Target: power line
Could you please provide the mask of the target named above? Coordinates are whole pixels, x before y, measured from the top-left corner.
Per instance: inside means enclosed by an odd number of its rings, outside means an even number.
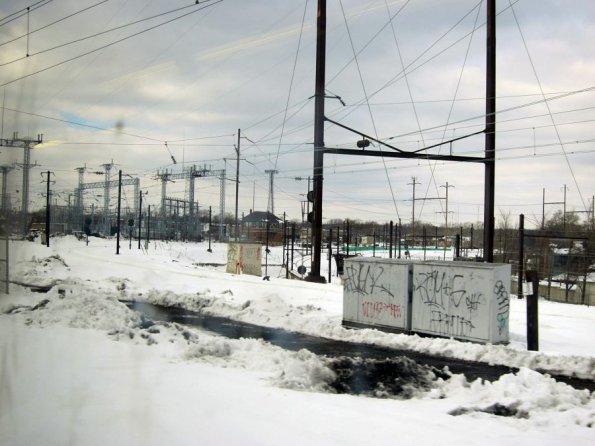
[[[589,210],[584,199],[573,169],[567,156],[566,155],[566,150],[561,140],[561,137],[550,109],[548,102],[544,102],[547,109],[563,153],[564,153],[566,162],[580,197],[585,210]],[[530,53],[519,22],[512,4],[509,0],[511,10],[521,37],[527,55],[542,96],[545,100],[545,96],[541,82],[538,75]]]
[[[27,33],[19,36],[7,41],[0,43],[0,46],[3,46],[21,39],[25,37],[29,37],[30,35],[50,27],[54,25],[77,15],[109,1],[110,0],[102,0],[100,2],[77,11],[62,18],[41,27]]]
[[[410,0],[407,0],[405,4],[399,8],[399,9],[394,15],[389,18],[389,21],[380,28],[362,47],[356,54],[354,51],[354,57],[349,60],[337,73],[326,82],[328,86],[353,62],[357,59],[355,58],[364,51],[382,32],[390,24],[391,24],[393,19],[403,10]]]
[[[549,98],[545,98],[516,106],[509,107],[495,112],[495,115],[499,115],[505,113],[548,102],[569,97],[577,94],[595,91],[595,86],[591,86],[585,88],[562,94]],[[450,123],[449,125],[453,125],[472,121],[485,118],[485,114],[484,114],[458,120]],[[397,135],[386,138],[386,140],[391,140],[393,139],[417,134],[419,132],[409,132]],[[423,129],[422,132],[425,132],[433,130],[442,129],[446,125],[438,125]]]
[[[70,58],[36,71],[6,82],[0,85],[2,87],[44,72],[96,52],[117,44],[152,30],[173,22],[190,15],[212,6],[223,1],[224,0],[218,0],[213,3],[207,5],[190,12],[181,15],[155,25],[122,38],[76,56]]]
[[[1,107],[5,110],[13,112],[27,115],[70,124],[102,131],[116,131],[113,129],[109,129],[89,124],[85,124],[80,122],[62,119],[29,112],[22,111],[6,107]],[[150,140],[159,142],[162,144],[166,141],[158,139],[140,135],[125,132],[117,131],[120,133],[128,136]]]
[[[343,5],[342,0],[339,1],[339,2],[344,20],[352,51],[363,92],[366,99],[366,103],[368,103],[368,107],[367,107],[374,131],[376,139],[378,139],[378,134],[372,111],[369,105],[368,95],[363,78],[351,34],[345,13]],[[390,178],[386,169],[386,164],[383,156],[382,161],[385,168],[385,173],[391,195],[393,199],[394,208],[397,215],[400,219],[399,212],[392,185]],[[402,9],[398,10],[401,11]]]
[[[306,0],[302,17],[302,21],[299,34],[298,43],[294,60],[287,97],[283,118],[280,136],[279,137],[279,144],[277,150],[274,166],[276,169],[279,156],[280,149],[283,138],[283,134],[286,122],[287,114],[288,109],[291,96],[292,89],[294,81],[298,58],[301,46],[303,30],[304,26],[308,3],[308,0]]]
[[[447,118],[446,120],[447,124],[444,128],[442,133],[441,142],[444,142],[446,135],[447,127],[453,112],[455,103],[459,90],[470,51],[474,35],[472,31],[469,40],[462,65],[460,71],[452,101],[451,102]],[[439,195],[435,179],[436,162],[432,165],[431,161],[428,161],[431,172],[431,179],[436,189],[436,193]],[[474,22],[473,29],[476,29],[480,14],[481,8],[479,6]],[[423,200],[420,212],[424,210],[425,203]],[[429,191],[429,183],[426,192],[426,198],[427,198]],[[422,129],[421,126],[418,119],[418,128]],[[438,154],[441,150],[441,147],[438,148]],[[442,202],[439,201],[441,208],[442,210]],[[445,214],[448,215],[448,209]],[[447,190],[448,192],[448,185]]]
[[[481,101],[485,101],[485,97],[464,97],[466,98],[435,99],[417,100],[416,103],[421,104],[428,104],[449,102],[448,103],[453,101],[458,102]],[[542,93],[525,93],[527,94],[506,95],[496,96],[496,99],[512,99],[536,96],[542,97]],[[371,102],[370,105],[375,107],[401,105],[409,105],[412,101],[398,101],[396,102]],[[543,93],[547,96],[552,96],[572,92],[570,91],[558,91],[556,92],[551,92]],[[360,107],[366,105],[362,103],[358,104],[346,104],[346,107]]]
[[[81,145],[114,145],[131,146],[138,145],[142,146],[151,145],[161,145],[166,141],[162,139],[153,138],[141,135],[124,132],[117,130],[119,134],[123,134],[127,136],[135,137],[155,141],[155,143],[129,143],[107,142],[86,142],[64,141],[60,141],[60,144]],[[19,110],[7,107],[1,106],[2,110],[13,112],[50,120],[94,129],[102,131],[116,131],[115,129],[102,127],[70,120],[63,119],[36,113]],[[209,139],[225,138],[234,135],[232,134],[225,134],[221,135],[203,136],[200,137],[188,138],[173,140],[167,140],[168,144],[173,145],[190,141],[206,140]],[[229,146],[226,144],[222,144],[221,146]],[[209,146],[214,146],[214,144],[209,144]]]
[[[469,15],[483,2],[483,0],[470,10],[454,25],[427,48],[407,66],[405,70],[403,70],[384,84],[369,96],[368,100],[395,83],[401,79],[407,69],[411,67],[408,71],[410,73],[417,70],[455,46],[466,38],[478,29],[486,25],[485,21],[479,26],[475,27],[472,31],[466,34],[451,44],[441,50],[436,54],[414,67],[412,66],[450,33]],[[509,8],[508,6],[496,14],[499,15]],[[356,102],[362,104],[367,100],[364,98]],[[353,109],[345,114],[344,118],[353,112]],[[521,0],[516,0],[515,3],[516,3]]]
[[[152,16],[135,21],[97,33],[80,38],[33,53],[28,53],[26,57],[18,58],[11,61],[0,64],[0,67],[14,63],[31,57],[49,52],[61,48],[93,38],[140,23],[147,21],[166,15],[196,6],[196,4],[191,4],[193,5],[186,6],[168,11]],[[30,33],[26,35],[32,34]]]
[[[0,26],[5,25],[15,20],[28,14],[33,11],[42,7],[48,4],[54,0],[41,0],[28,7],[22,9],[14,13],[10,14],[2,19],[0,19]],[[10,17],[14,17],[9,20]]]

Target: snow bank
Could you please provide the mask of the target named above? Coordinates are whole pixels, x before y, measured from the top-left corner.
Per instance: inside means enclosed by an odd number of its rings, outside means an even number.
[[[562,425],[578,425],[591,428],[595,426],[595,398],[586,390],[577,390],[563,383],[560,383],[549,377],[523,367],[518,373],[503,375],[499,380],[492,383],[479,380],[469,384],[459,378],[446,381],[438,393],[433,393],[439,397],[455,400],[461,398],[467,402],[465,407],[458,407],[449,412],[453,415],[468,415],[477,416],[477,414],[484,413],[530,419],[533,425],[545,426],[552,422],[553,417]]]
[[[350,407],[352,399],[322,399],[311,395],[331,395],[342,392],[393,399],[409,398],[407,406],[397,406],[399,416],[381,417],[387,423],[408,419],[412,426],[428,422],[428,413],[437,420],[433,427],[450,431],[448,444],[460,444],[469,429],[479,435],[485,429],[492,435],[506,430],[507,444],[525,444],[529,438],[547,439],[552,446],[571,434],[574,444],[589,444],[595,420],[594,396],[585,391],[579,391],[531,369],[594,377],[594,357],[564,354],[576,337],[590,345],[593,335],[590,309],[567,306],[541,306],[546,324],[561,325],[569,334],[560,337],[561,353],[520,351],[522,326],[512,325],[514,348],[385,333],[375,330],[348,330],[341,326],[341,288],[338,284],[320,285],[272,278],[268,283],[257,277],[227,275],[213,267],[196,267],[208,257],[195,246],[166,244],[149,251],[128,251],[126,256],[115,257],[109,244],[88,248],[66,237],[46,251],[44,247],[24,245],[30,252],[18,252],[11,274],[16,282],[54,285],[48,293],[33,293],[28,288],[11,284],[11,295],[0,297],[0,326],[5,364],[0,373],[0,388],[19,382],[18,392],[32,408],[38,398],[37,387],[19,381],[22,360],[11,370],[10,362],[24,347],[36,354],[36,344],[20,345],[21,339],[36,339],[40,330],[49,343],[54,337],[67,347],[79,338],[90,344],[74,350],[82,357],[76,367],[83,367],[86,349],[115,352],[115,345],[131,346],[128,354],[137,359],[133,376],[151,374],[154,366],[174,374],[167,381],[180,379],[180,399],[202,378],[189,375],[186,368],[195,363],[210,382],[201,385],[198,400],[211,391],[210,403],[231,398],[230,392],[249,392],[222,381],[230,376],[257,390],[260,399],[268,399],[270,394],[281,408],[291,396],[278,389],[306,395],[298,401],[315,400],[338,426],[350,433],[354,426],[343,426],[345,418],[334,418],[335,410]],[[376,379],[385,368],[407,377],[409,364],[369,363],[360,359],[324,358],[305,350],[290,352],[257,339],[229,339],[175,323],[158,323],[129,310],[119,299],[142,300],[320,336],[521,367],[520,373],[502,376],[497,382],[468,381],[462,376],[446,376],[435,370],[413,370],[418,382]],[[372,405],[360,396],[349,415],[361,414],[361,406],[369,407],[372,414],[386,414],[387,406]],[[165,401],[156,388],[137,388],[141,397]],[[100,389],[84,392],[91,404],[103,398]],[[118,353],[116,363],[105,363],[105,370],[118,370],[125,357]],[[54,358],[41,355],[39,369],[44,371]],[[371,373],[370,388],[353,384]],[[367,415],[361,421],[367,425],[374,425],[376,417]],[[11,426],[11,421],[0,414],[0,426]],[[427,437],[421,444],[433,444],[436,436]],[[484,423],[496,419],[508,420],[497,425]],[[521,318],[518,312],[510,321],[517,325]],[[218,381],[219,370],[231,371]],[[183,417],[182,424],[170,422],[179,427],[191,421]],[[118,386],[117,375],[109,375],[113,383]],[[335,434],[345,442],[351,436]],[[42,406],[51,411],[51,400]],[[63,371],[55,364],[56,377]],[[538,434],[527,438],[531,428]],[[477,440],[474,444],[497,444]],[[383,439],[395,438],[388,431]],[[59,385],[43,379],[48,386]],[[246,414],[254,425],[254,415]],[[162,384],[163,377],[153,381]]]

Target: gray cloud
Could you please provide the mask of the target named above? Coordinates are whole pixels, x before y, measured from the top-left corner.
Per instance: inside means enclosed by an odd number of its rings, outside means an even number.
[[[242,156],[254,165],[241,162],[240,212],[251,209],[254,196],[257,209],[267,206],[267,178],[263,170],[277,167],[275,209],[297,218],[306,185],[293,177],[312,175],[314,61],[315,1],[308,1],[299,56],[293,71],[305,2],[290,2],[225,0],[211,8],[42,73],[5,86],[6,108],[31,114],[4,111],[4,138],[17,131],[22,135],[42,133],[53,143],[32,152],[41,169],[56,171],[56,188],[66,194],[77,186],[76,168],[86,164],[93,170],[113,159],[119,169],[141,176],[142,187],[150,189],[149,201],[157,205],[160,189],[153,177],[157,169],[182,169],[182,161],[223,169],[223,158],[233,158],[237,129],[257,144],[242,139]],[[407,149],[483,129],[484,109],[485,27],[475,30],[462,76],[461,72],[476,14],[477,0],[388,2],[390,14],[405,6],[393,23],[403,63],[410,68],[405,80],[392,29],[387,25],[357,58],[370,104],[368,108],[339,1],[328,1],[327,88],[346,102],[345,108],[335,99],[326,99],[327,115],[343,123]],[[593,140],[593,91],[551,101],[525,106],[541,99],[541,92],[508,2],[498,2],[498,64],[497,207],[507,211],[540,214],[542,187],[554,196],[565,183],[569,185],[569,208],[583,209],[579,189],[586,202],[595,192]],[[337,218],[410,219],[412,175],[419,179],[418,196],[443,194],[445,182],[454,185],[449,198],[461,221],[475,221],[483,202],[483,169],[479,166],[368,158],[325,157],[325,218]],[[514,9],[542,87],[549,96],[592,86],[595,76],[592,25],[595,8],[588,0],[568,2],[514,2]],[[30,50],[34,52],[189,4],[114,0],[30,36]],[[158,23],[157,19],[0,67],[0,84],[84,53]],[[355,50],[359,51],[388,22],[386,0],[342,0]],[[32,30],[94,3],[94,2],[52,2],[31,15]],[[328,125],[325,141],[328,146],[354,147],[357,136]],[[198,185],[200,205],[218,207],[218,184],[212,179]],[[0,43],[27,32],[23,18],[0,27]],[[3,62],[23,56],[26,38],[1,47]],[[482,136],[455,143],[453,151],[480,153],[484,146]],[[441,201],[427,201],[419,218],[432,222],[441,217]],[[5,149],[0,155],[3,165],[23,156],[16,149]],[[33,205],[43,205],[41,184],[31,184]],[[294,77],[287,123],[282,124],[292,73]],[[177,181],[168,191],[184,197],[186,186]],[[468,12],[467,17],[443,40],[438,39]],[[14,5],[0,5],[2,17],[14,12]],[[45,117],[87,124],[107,130],[79,126]],[[485,22],[485,5],[481,5],[477,24]],[[19,171],[10,172],[10,177],[20,185]],[[229,182],[228,205],[232,209],[233,191]],[[235,176],[234,167],[228,163],[229,177]],[[172,166],[170,152],[180,164]],[[563,140],[566,157],[557,141]],[[457,101],[451,106],[458,85]],[[437,45],[421,55],[435,41]]]

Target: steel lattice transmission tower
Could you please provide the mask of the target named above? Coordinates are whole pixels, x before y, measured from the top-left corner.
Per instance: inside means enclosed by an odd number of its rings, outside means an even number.
[[[194,221],[197,213],[195,209],[195,179],[205,177],[219,177],[220,181],[220,241],[223,237],[223,225],[225,209],[225,185],[226,177],[225,170],[213,170],[205,166],[198,167],[194,165],[180,173],[174,173],[170,171],[157,172],[155,178],[161,181],[161,213],[163,220],[166,216],[167,188],[167,183],[176,179],[184,179],[189,181],[189,207],[191,220]]]
[[[7,191],[7,180],[8,174],[15,166],[4,165],[0,167],[0,172],[2,172],[2,204],[1,208],[2,212],[2,215],[6,217],[8,215],[9,203],[9,195]]]
[[[39,134],[36,140],[28,137],[24,138],[18,138],[18,134],[15,132],[11,140],[2,140],[0,145],[11,147],[18,147],[24,149],[24,156],[23,163],[19,165],[23,170],[21,197],[21,223],[22,233],[25,234],[28,228],[28,216],[29,194],[29,173],[31,166],[31,149],[42,143],[43,135]]]

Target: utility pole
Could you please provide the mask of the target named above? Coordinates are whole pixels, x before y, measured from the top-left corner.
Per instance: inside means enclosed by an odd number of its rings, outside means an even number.
[[[50,247],[50,243],[51,223],[50,218],[51,220],[51,201],[50,180],[52,172],[48,171],[45,174],[47,175],[46,186],[46,220],[45,224],[46,244],[47,247]],[[43,172],[42,178],[44,174]]]
[[[496,0],[487,0],[487,25],[486,48],[486,102],[485,135],[484,214],[484,260],[489,263],[493,263],[495,214],[494,216],[495,192],[495,146],[496,124]]]
[[[236,152],[237,157],[236,158],[236,178],[235,201],[235,219],[234,238],[237,243],[238,237],[238,206],[239,186],[240,152],[240,143],[241,131],[242,130],[238,129],[238,134]]]
[[[212,253],[211,244],[211,239],[212,213],[212,208],[213,207],[209,206],[209,226],[208,235],[209,247],[207,251],[210,253]]]
[[[140,191],[139,194],[139,205],[138,226],[138,248],[136,249],[141,249],[141,231],[142,225],[141,227],[142,219],[142,191]]]
[[[119,170],[118,179],[118,192],[117,215],[117,247],[116,254],[119,255],[120,247],[120,229],[121,207],[121,200],[122,178],[122,172],[123,171]]]
[[[152,206],[148,205],[147,218],[147,225],[146,244],[146,249],[148,250],[150,239],[150,225],[151,211],[151,207]]]
[[[449,209],[448,204],[449,203],[448,198],[448,189],[454,187],[453,185],[449,185],[447,181],[446,184],[439,187],[444,187],[446,190],[445,200],[446,206],[445,204],[446,209],[445,214],[445,242],[444,257],[445,259],[446,247],[448,243],[448,237],[449,233],[448,220]]]
[[[318,0],[316,50],[316,63],[315,84],[314,137],[313,184],[313,206],[312,257],[311,270],[306,280],[314,282],[326,283],[326,279],[320,275],[322,243],[322,210],[323,188],[324,142],[324,131],[325,71],[326,35],[326,0]]]
[[[420,185],[422,183],[417,182],[417,178],[416,177],[412,177],[412,182],[407,184],[412,186],[413,190],[412,199],[412,246],[416,245],[415,244],[415,200],[416,202],[415,193],[415,187],[416,185]]]
[[[269,195],[268,200],[267,211],[274,215],[274,175],[280,172],[277,171],[279,170],[265,170],[265,174],[266,173],[270,175],[269,184]]]

